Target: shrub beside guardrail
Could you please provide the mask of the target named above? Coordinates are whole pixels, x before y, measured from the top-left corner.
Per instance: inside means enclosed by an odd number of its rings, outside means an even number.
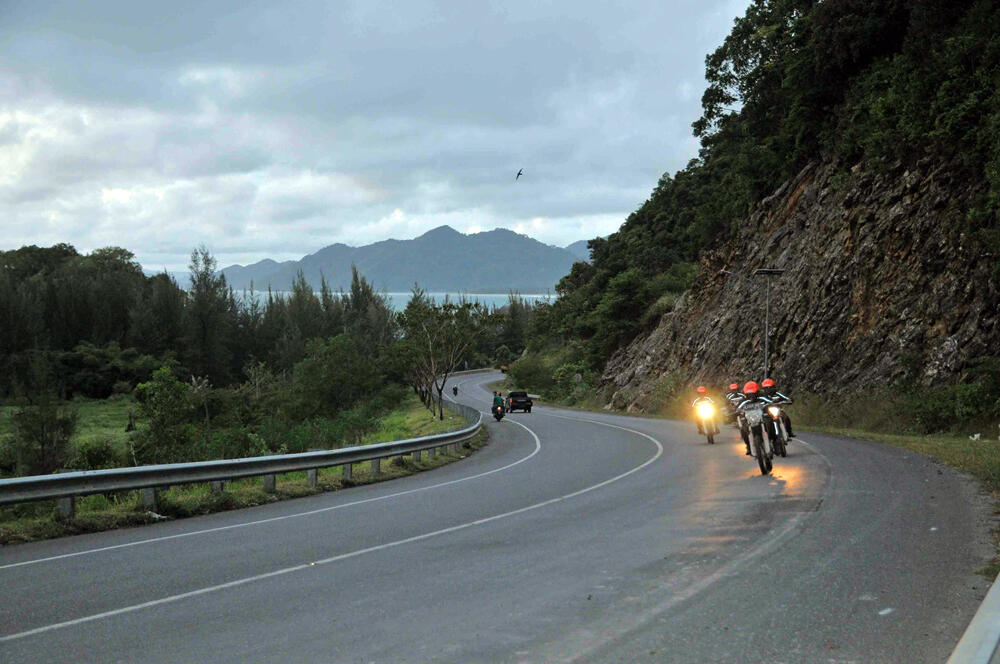
[[[441,447],[457,447],[473,438],[482,427],[482,413],[464,404],[446,403],[446,407],[467,419],[468,426],[457,431],[404,440],[338,449],[291,454],[199,462],[155,465],[92,471],[83,471],[6,479],[0,480],[0,505],[43,500],[59,499],[59,516],[70,519],[75,513],[75,497],[117,491],[141,490],[144,504],[151,509],[155,507],[157,489],[182,484],[211,482],[216,483],[248,477],[263,476],[265,490],[275,491],[275,475],[306,470],[309,486],[316,486],[318,469],[339,466],[349,469],[351,464],[410,454],[417,461],[424,450],[432,454]]]

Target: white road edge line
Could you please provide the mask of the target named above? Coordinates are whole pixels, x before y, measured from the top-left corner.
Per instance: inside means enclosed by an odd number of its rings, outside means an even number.
[[[113,610],[36,628],[0,637],[0,643],[10,641],[137,611],[271,578],[419,541],[488,523],[564,501],[600,488],[631,475],[656,461],[663,453],[663,445],[650,435],[624,427],[588,420],[584,420],[596,424],[624,430],[645,437],[656,445],[658,451],[651,458],[635,468],[592,486],[555,498],[514,510],[431,532],[319,560],[232,581]],[[542,446],[536,433],[521,423],[511,421],[529,432],[536,442],[536,450]]]
[[[229,525],[152,538],[64,554],[0,565],[0,571],[13,568],[133,547],[200,535],[265,524],[283,520],[308,516],[368,503],[389,499],[472,480],[503,471],[529,460],[540,451],[540,444],[536,435],[536,446],[530,454],[506,466],[467,477],[428,486],[322,508],[292,514]]]

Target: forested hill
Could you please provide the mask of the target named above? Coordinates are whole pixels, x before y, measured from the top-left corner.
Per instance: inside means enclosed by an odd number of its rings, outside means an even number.
[[[228,284],[240,291],[252,283],[257,290],[268,289],[290,291],[298,270],[302,271],[308,283],[318,290],[323,278],[332,289],[346,288],[351,282],[353,264],[359,273],[378,287],[391,291],[409,291],[415,283],[429,291],[447,291],[544,293],[550,291],[578,258],[572,253],[505,229],[466,235],[442,225],[412,240],[387,240],[360,247],[337,244],[328,246],[297,261],[276,262],[268,259],[248,266],[231,266],[221,270]]]
[[[578,263],[557,287],[560,296],[536,333],[534,345],[574,349],[566,363],[605,375],[602,383],[621,405],[635,404],[668,371],[712,381],[762,372],[762,298],[736,275],[729,282],[718,270],[748,273],[759,266],[789,269],[772,322],[778,329],[773,359],[783,378],[795,382],[812,381],[828,389],[901,381],[939,384],[984,380],[982,370],[1000,343],[997,319],[1000,234],[1000,4],[988,1],[755,0],[722,45],[707,57],[703,115],[693,125],[702,146],[698,157],[674,175],[666,174],[615,235],[590,241],[591,264]],[[865,349],[859,356],[843,350]]]

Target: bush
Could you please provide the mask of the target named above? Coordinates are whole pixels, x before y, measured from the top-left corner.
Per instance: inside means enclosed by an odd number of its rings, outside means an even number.
[[[550,371],[539,354],[529,352],[511,365],[508,370],[508,374],[513,378],[515,384],[523,389],[529,390],[544,394],[550,394],[556,384]]]
[[[311,449],[334,449],[340,446],[344,432],[343,424],[338,420],[332,420],[324,418],[314,418],[298,424],[286,430],[280,444],[290,453],[296,453],[305,452]],[[273,449],[276,441],[272,439],[268,441]]]
[[[22,407],[12,416],[13,434],[12,446],[16,462],[17,472],[22,475],[48,474],[62,467],[67,459],[69,440],[75,431],[77,420],[77,413],[66,404],[46,396],[39,399],[35,404]]]
[[[206,452],[210,458],[219,459],[234,459],[268,455],[272,452],[265,443],[262,437],[245,429],[239,428],[229,428],[213,432],[209,439]]]
[[[141,429],[131,441],[133,458],[138,465],[188,462],[207,459],[203,438],[199,434],[197,427],[192,424],[173,424],[160,427],[149,425]]]
[[[113,388],[113,393],[117,395],[122,395],[131,394],[133,390],[132,384],[128,381],[121,380],[114,383]]]
[[[169,367],[162,367],[154,372],[152,379],[137,386],[135,392],[140,412],[147,419],[147,424],[137,434],[133,440],[133,453],[136,463],[143,464],[171,463],[199,460],[203,458],[204,449],[199,449],[198,429],[192,423],[198,414],[193,400],[192,387],[178,380]]]
[[[112,441],[107,439],[98,438],[78,442],[73,453],[66,467],[78,470],[94,470],[121,467],[127,465],[127,460],[121,455]]]
[[[5,475],[9,475],[14,474],[16,470],[17,460],[13,445],[13,436],[8,435],[0,438],[0,474]]]
[[[515,359],[515,355],[511,351],[509,347],[505,345],[500,345],[495,350],[493,354],[493,358],[497,366],[507,365]]]

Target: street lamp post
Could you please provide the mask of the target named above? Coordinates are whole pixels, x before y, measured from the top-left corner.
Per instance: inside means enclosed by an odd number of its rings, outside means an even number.
[[[769,378],[769,307],[770,277],[775,276],[779,276],[785,272],[784,269],[764,268],[753,271],[754,276],[766,276],[765,303],[765,320],[764,371],[763,378]]]

